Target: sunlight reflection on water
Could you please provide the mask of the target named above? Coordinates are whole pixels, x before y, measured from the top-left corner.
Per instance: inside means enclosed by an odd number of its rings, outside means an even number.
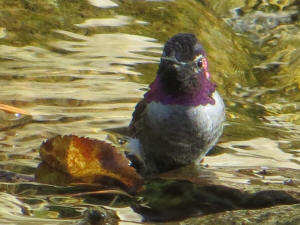
[[[284,152],[279,148],[279,144],[285,141],[281,140],[277,141],[265,138],[257,138],[255,139],[229,142],[218,144],[222,147],[228,149],[233,150],[233,152],[221,154],[221,155],[210,157],[205,157],[205,162],[212,166],[219,166],[242,167],[244,166],[251,167],[259,166],[264,167],[282,167],[287,168],[300,169],[300,157],[297,157],[292,154]],[[298,159],[298,163],[294,162]]]
[[[89,0],[89,3],[97,7],[102,8],[107,8],[118,7],[118,4],[114,3],[113,1],[107,0]]]
[[[145,17],[111,11],[122,6],[122,1],[115,2],[107,0],[89,0],[90,4],[102,10],[112,10],[103,18],[90,18],[77,22],[73,25],[81,31],[100,28],[105,29],[98,33],[84,34],[68,29],[53,30],[55,37],[43,45],[26,45],[22,47],[11,45],[0,45],[0,81],[1,85],[0,102],[21,107],[32,114],[32,118],[16,116],[0,112],[0,147],[1,169],[31,176],[32,180],[34,171],[40,161],[36,149],[44,139],[59,134],[71,134],[107,140],[107,129],[123,128],[128,125],[134,107],[148,87],[138,79],[146,75],[136,66],[152,64],[156,66],[147,70],[153,79],[155,75],[163,44],[154,38],[135,34],[143,34],[143,29],[129,33],[115,32],[115,29],[127,27],[138,24],[149,28],[152,21]],[[243,128],[254,127],[257,131],[261,127],[278,131],[279,135],[264,137],[260,135],[249,138],[246,132],[237,138],[225,129],[226,141],[218,145],[225,150],[220,154],[206,157],[204,161],[209,167],[205,170],[215,174],[211,178],[235,183],[250,184],[253,177],[246,174],[242,176],[233,172],[238,168],[254,167],[258,170],[263,167],[271,167],[300,169],[299,140],[300,135],[299,118],[299,105],[293,97],[297,94],[284,94],[281,84],[291,85],[281,81],[287,73],[286,68],[288,61],[281,62],[281,54],[287,51],[294,51],[295,46],[291,46],[266,60],[262,56],[252,53],[253,60],[260,57],[260,63],[253,68],[261,71],[257,77],[257,86],[253,87],[245,82],[240,92],[224,94],[224,98],[228,103],[228,115],[232,114],[232,120],[226,123],[236,129],[236,124]],[[0,224],[68,224],[75,221],[63,220],[45,220],[27,216],[22,213],[22,208],[25,204],[14,195],[18,189],[19,182],[13,183],[11,188],[3,177],[2,190],[9,190],[12,195],[3,193],[0,197]],[[251,31],[255,35],[260,27],[255,21],[257,16],[267,22],[270,15],[270,26],[262,30],[264,37],[257,42],[261,44],[270,37],[285,37],[288,33],[282,32],[278,35],[271,34],[268,30],[281,23],[291,23],[289,16],[292,12],[281,14],[255,13],[245,18],[224,19],[240,32]],[[125,220],[140,222],[142,218],[129,207],[114,209],[123,220],[122,224],[131,224]],[[229,80],[240,72],[238,67],[236,74],[229,74],[228,69],[232,69],[230,64],[222,69],[216,62],[214,70]],[[48,196],[42,196],[46,199],[40,206],[32,204],[34,212],[49,212]],[[282,177],[279,172],[275,176],[264,177],[263,182],[278,183],[285,181],[288,177]],[[283,68],[279,76],[262,76],[275,64]],[[210,40],[212,35],[219,36],[218,30],[204,28],[208,45],[215,45],[214,41]],[[213,56],[235,61],[240,55],[226,55],[222,49],[222,54],[210,52]],[[13,36],[12,31],[4,27],[0,27],[0,40]],[[59,213],[55,210],[41,215],[48,218],[58,217]],[[166,5],[158,5],[151,10],[164,13],[163,9],[167,9]],[[248,123],[248,118],[261,122],[258,126]],[[222,90],[228,88],[220,79],[218,88]],[[31,187],[23,191],[35,193],[36,189]],[[150,30],[154,34],[158,34],[162,30]],[[267,83],[275,80],[280,84],[276,85]],[[34,193],[27,198],[36,198]],[[230,44],[232,40],[223,40]],[[75,207],[70,202],[69,208]],[[228,86],[234,85],[228,81]],[[161,28],[165,29],[163,22]],[[264,87],[265,82],[269,86]],[[170,1],[159,1],[165,3]]]

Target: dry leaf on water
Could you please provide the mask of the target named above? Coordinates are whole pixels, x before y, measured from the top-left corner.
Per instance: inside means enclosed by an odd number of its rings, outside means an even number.
[[[143,181],[142,177],[138,174],[134,168],[130,167],[128,159],[113,146],[110,144],[102,141],[70,135],[68,136],[57,136],[48,140],[41,145],[40,150],[40,156],[43,162],[49,165],[53,169],[68,175],[71,181],[75,182],[90,183],[90,184],[97,183],[108,184],[110,185],[113,180],[113,185],[120,184],[127,192],[134,193],[139,191],[142,189]],[[41,178],[43,174],[37,172]],[[50,175],[45,173],[45,177]]]

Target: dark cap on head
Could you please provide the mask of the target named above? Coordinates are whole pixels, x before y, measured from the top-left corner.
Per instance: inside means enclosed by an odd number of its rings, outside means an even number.
[[[168,57],[175,57],[178,61],[185,62],[191,61],[195,55],[200,53],[201,52],[197,52],[196,44],[200,46],[197,46],[199,50],[203,50],[195,35],[190,33],[180,33],[175,35],[167,41],[164,47],[163,53],[163,57],[167,56]]]
[[[198,92],[201,87],[200,74],[204,74],[204,70],[201,67],[197,68],[197,56],[199,59],[199,66],[202,62],[201,56],[205,57],[205,53],[204,50],[194,34],[186,33],[179,33],[170,38],[166,43],[163,52],[160,65],[159,66],[158,74],[164,89],[165,89],[168,94],[173,95],[192,94]]]

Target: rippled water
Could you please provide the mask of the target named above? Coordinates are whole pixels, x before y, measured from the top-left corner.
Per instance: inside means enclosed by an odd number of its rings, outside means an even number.
[[[1,174],[0,190],[4,191],[0,199],[1,203],[0,222],[10,224],[61,224],[74,223],[66,218],[80,218],[84,209],[94,204],[81,199],[50,197],[54,193],[64,192],[58,187],[44,186],[33,181],[35,169],[40,162],[37,149],[44,139],[59,134],[72,134],[106,140],[111,131],[128,125],[134,107],[145,91],[149,82],[154,78],[164,41],[177,32],[191,32],[196,33],[206,49],[210,62],[210,70],[227,105],[227,121],[223,137],[215,151],[204,161],[220,180],[228,180],[232,182],[248,183],[251,179],[247,177],[236,177],[225,169],[222,173],[217,168],[266,168],[270,167],[300,169],[300,109],[299,78],[300,52],[298,6],[293,0],[283,4],[272,1],[228,1],[221,3],[217,1],[123,1],[116,2],[91,0],[68,3],[51,0],[45,1],[12,1],[1,1],[0,18],[0,102],[19,107],[29,112],[33,117],[8,114],[0,111],[0,161]],[[122,221],[141,221],[141,216],[133,212],[130,207],[123,205],[117,211]],[[269,182],[285,182],[289,177],[279,175],[267,178]],[[28,213],[24,213],[25,208],[30,209]],[[113,199],[107,199],[108,204]]]

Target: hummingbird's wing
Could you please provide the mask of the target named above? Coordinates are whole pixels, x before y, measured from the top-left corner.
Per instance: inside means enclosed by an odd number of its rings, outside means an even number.
[[[145,163],[141,152],[141,148],[139,139],[139,135],[142,133],[145,128],[145,117],[146,113],[147,103],[145,99],[142,99],[136,106],[134,111],[132,115],[132,119],[129,125],[129,130],[128,128],[130,138],[126,146],[127,157],[129,158],[132,164],[135,168],[139,168],[139,170],[145,166]]]
[[[134,111],[132,115],[132,119],[129,125],[129,132],[130,136],[135,137],[144,129],[144,123],[146,111],[147,105],[148,105],[145,99],[142,99],[136,106]]]

